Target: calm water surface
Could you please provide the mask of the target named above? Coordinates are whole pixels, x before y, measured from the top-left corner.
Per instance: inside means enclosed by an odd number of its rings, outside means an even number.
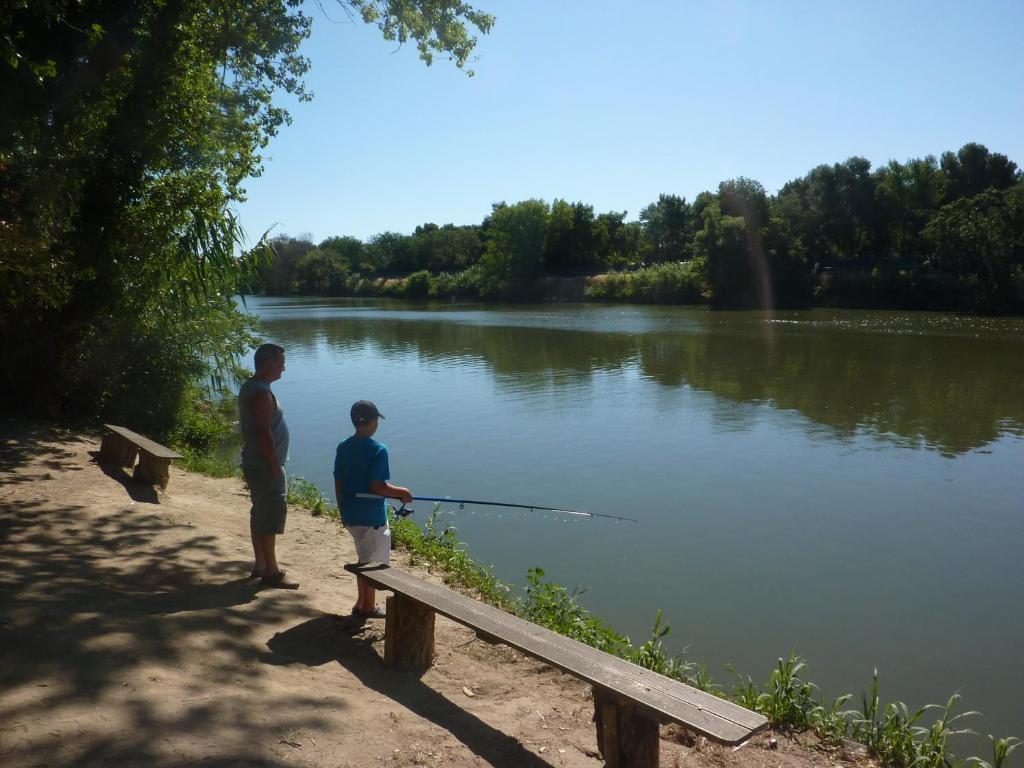
[[[673,629],[669,639],[728,688],[734,680],[722,662],[763,681],[778,658],[794,649],[809,660],[808,675],[830,696],[864,690],[877,666],[884,700],[902,699],[912,706],[941,701],[960,689],[964,705],[987,715],[975,728],[1024,736],[1024,605],[1024,321],[923,314],[816,310],[796,313],[714,312],[696,308],[559,305],[500,307],[318,299],[249,299],[266,338],[287,347],[287,372],[275,386],[292,429],[291,469],[333,496],[331,473],[335,445],[351,433],[347,410],[355,399],[372,398],[386,416],[377,437],[390,446],[393,479],[419,495],[490,499],[636,517],[637,524],[448,507],[443,522],[454,525],[477,561],[492,564],[499,578],[522,585],[530,567],[541,566],[554,581],[587,587],[581,602],[637,642],[644,640],[659,608]],[[416,517],[423,521],[430,506],[420,503]]]

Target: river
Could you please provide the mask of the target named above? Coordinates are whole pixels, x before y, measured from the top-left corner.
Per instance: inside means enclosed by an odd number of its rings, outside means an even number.
[[[331,473],[335,445],[351,433],[348,410],[355,399],[373,399],[386,417],[376,437],[390,447],[392,478],[418,495],[500,500],[633,517],[638,523],[449,505],[438,521],[455,526],[474,558],[517,586],[535,565],[560,584],[585,587],[580,602],[637,643],[646,638],[659,608],[673,630],[666,640],[730,689],[735,679],[723,663],[764,682],[778,657],[796,649],[826,696],[866,690],[877,667],[883,702],[899,698],[913,708],[962,692],[964,707],[985,713],[975,729],[1024,737],[1024,605],[1024,320],[876,311],[722,312],[703,308],[588,305],[494,306],[312,298],[250,298],[247,307],[261,318],[263,336],[287,348],[287,371],[275,386],[292,432],[291,469],[333,496]],[[425,520],[431,506],[420,502],[414,519]]]

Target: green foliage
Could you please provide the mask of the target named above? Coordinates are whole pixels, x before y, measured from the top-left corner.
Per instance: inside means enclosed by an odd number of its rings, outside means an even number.
[[[758,181],[743,177],[722,181],[715,192],[701,192],[692,201],[666,193],[640,211],[638,221],[626,221],[626,211],[596,214],[592,205],[556,198],[550,206],[540,199],[497,204],[479,226],[422,224],[411,234],[384,232],[365,244],[351,243],[361,258],[335,256],[307,278],[292,267],[292,289],[319,294],[446,298],[535,299],[543,289],[542,277],[586,276],[585,295],[592,300],[664,303],[709,303],[728,307],[799,308],[815,303],[832,306],[962,310],[995,312],[1024,311],[1024,205],[1020,171],[1008,158],[975,143],[937,159],[932,156],[889,163],[874,171],[864,157],[817,167],[770,196]],[[264,286],[290,284],[273,264],[262,279]]]
[[[704,302],[705,280],[705,262],[702,258],[686,262],[675,262],[660,264],[630,272],[611,273],[591,278],[587,283],[585,294],[590,299],[604,301],[652,303],[696,304]]]
[[[320,492],[317,487],[300,476],[289,477],[287,492],[287,500],[289,504],[300,507],[309,511],[311,515],[329,517],[340,521],[340,514],[336,505]]]
[[[468,589],[485,601],[502,608],[510,609],[513,604],[509,597],[509,587],[497,579],[490,570],[473,562],[458,541],[455,528],[450,525],[438,530],[439,505],[435,505],[434,511],[428,518],[422,530],[411,518],[398,518],[393,514],[389,515],[393,539],[397,545],[409,551],[411,564],[423,563],[440,569],[445,583]]]
[[[1024,271],[1024,186],[1003,192],[993,189],[973,197],[960,199],[943,207],[923,230],[924,237],[932,246],[934,265],[944,272],[964,277],[975,276],[982,287],[984,306],[1007,311],[1024,297],[1015,294],[1014,276]]]
[[[168,435],[168,444],[182,454],[181,466],[185,469],[216,477],[230,477],[238,474],[238,463],[227,449],[237,434],[234,426],[235,410],[234,398],[220,396],[206,389],[193,385],[186,388],[181,399],[180,411],[174,421],[175,425]]]
[[[694,251],[706,264],[709,291],[715,304],[725,306],[770,306],[770,285],[764,258],[763,248],[758,232],[750,233],[749,240],[746,222],[742,217],[723,215],[717,205],[712,205],[704,212],[704,228],[695,235]]]
[[[993,735],[988,735],[987,738],[990,744],[993,758],[989,761],[976,757],[969,758],[968,762],[977,766],[977,768],[1004,768],[1009,755],[1020,746],[1022,742],[1019,738],[1013,737],[1002,738],[996,739]]]
[[[817,735],[826,749],[836,749],[842,747],[847,738],[850,722],[848,715],[842,708],[852,698],[852,694],[844,694],[834,699],[830,706],[826,707],[823,701],[812,707],[807,714],[807,721],[809,726]]]
[[[429,2],[414,0],[346,0],[359,13],[365,22],[377,25],[385,40],[403,43],[414,39],[421,59],[429,66],[435,55],[443,55],[460,69],[464,67],[476,45],[477,38],[469,33],[466,25],[471,25],[486,34],[494,24],[494,16],[478,11],[460,0],[433,0]],[[472,76],[473,70],[467,70],[467,75]]]
[[[870,693],[863,693],[861,709],[850,713],[850,737],[864,744],[883,764],[892,768],[907,768],[920,765],[929,768],[954,768],[963,764],[963,760],[957,760],[948,750],[949,736],[974,732],[956,725],[964,718],[976,716],[977,712],[952,714],[960,698],[957,693],[950,697],[945,706],[927,705],[913,712],[901,701],[890,702],[883,707],[880,703],[877,671],[874,671]],[[928,712],[937,713],[929,726],[919,724]]]
[[[302,81],[309,63],[298,51],[312,24],[298,0],[228,0],[213,4],[190,0],[143,0],[136,2],[54,0],[50,2],[9,4],[0,11],[0,79],[9,98],[0,114],[0,343],[10,356],[0,379],[0,398],[28,410],[80,419],[113,418],[154,434],[169,430],[191,383],[213,373],[228,377],[232,360],[252,339],[229,297],[261,282],[276,292],[291,291],[297,281],[286,270],[266,271],[271,252],[264,237],[254,250],[242,254],[243,234],[231,210],[244,196],[243,181],[261,172],[261,150],[290,117],[273,99],[282,90],[301,100],[309,98]],[[443,53],[462,68],[476,44],[466,25],[486,33],[494,19],[454,0],[351,0],[344,3],[395,41],[415,40],[424,61]],[[346,273],[336,262],[363,270],[368,262],[351,256],[353,242],[325,242],[318,258],[286,248],[307,290],[345,291]]]
[[[507,297],[515,294],[531,284],[542,273],[542,262],[550,214],[549,206],[542,200],[533,199],[510,205],[495,206],[489,221],[485,249],[481,261],[481,295],[485,297]]]
[[[403,291],[404,295],[410,298],[423,298],[427,296],[430,291],[431,285],[431,274],[426,270],[421,270],[410,275],[406,278]]]
[[[817,706],[813,698],[814,686],[799,677],[805,666],[805,661],[792,652],[787,658],[779,657],[776,668],[771,673],[766,690],[759,694],[755,709],[763,714],[770,720],[774,727],[792,730],[802,730],[810,726],[810,714]]]
[[[644,208],[639,215],[645,237],[645,252],[655,262],[679,261],[689,257],[690,253],[689,245],[694,231],[694,211],[684,198],[668,194],[661,194],[656,202]]]
[[[538,567],[528,570],[527,577],[526,597],[517,611],[523,618],[596,648],[617,655],[622,655],[628,646],[628,640],[615,632],[580,605],[576,599],[584,592],[578,587],[571,592],[561,585],[543,580],[544,571]]]
[[[662,622],[662,612],[659,608],[656,615],[650,638],[630,654],[630,660],[643,667],[675,679],[688,679],[691,665],[687,663],[683,654],[672,656],[667,652],[663,644],[663,638],[669,634],[671,630],[670,626]]]

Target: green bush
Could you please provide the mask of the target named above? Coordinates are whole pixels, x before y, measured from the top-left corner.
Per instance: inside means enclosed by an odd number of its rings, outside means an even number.
[[[592,300],[642,303],[695,304],[704,303],[705,281],[703,260],[695,260],[687,262],[675,262],[655,265],[629,273],[610,273],[590,281],[585,290],[585,297]]]
[[[410,275],[405,279],[402,294],[408,298],[423,298],[427,296],[430,290],[431,282],[431,276],[428,270],[420,270]]]

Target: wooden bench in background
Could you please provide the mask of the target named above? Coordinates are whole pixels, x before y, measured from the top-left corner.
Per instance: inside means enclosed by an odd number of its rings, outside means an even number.
[[[126,428],[114,425],[103,424],[107,432],[102,441],[100,452],[101,459],[116,462],[121,466],[128,467],[136,466],[132,478],[137,482],[158,485],[165,490],[169,481],[169,468],[171,460],[182,458],[180,454]]]
[[[345,569],[367,579],[374,587],[395,593],[386,600],[385,639],[385,666],[421,671],[429,667],[433,660],[435,612],[473,629],[485,641],[503,643],[585,681],[593,687],[598,746],[609,768],[657,768],[659,761],[659,724],[677,723],[722,744],[739,744],[769,725],[765,717],[740,706],[591,647],[453,591],[383,564],[345,565]]]

